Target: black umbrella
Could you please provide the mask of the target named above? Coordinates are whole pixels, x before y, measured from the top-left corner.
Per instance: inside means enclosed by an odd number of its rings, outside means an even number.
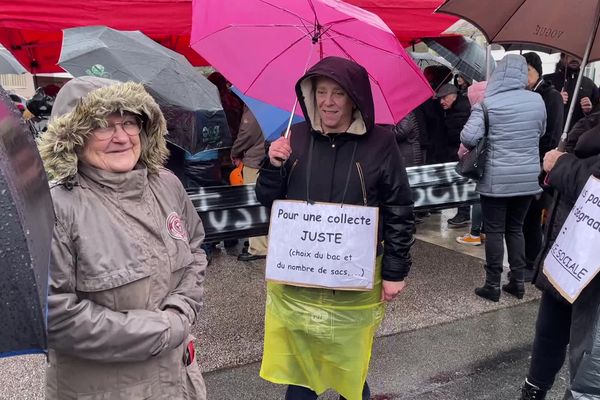
[[[4,90],[0,86],[0,244],[0,302],[0,356],[40,352],[47,348],[46,328],[47,283],[54,214],[46,174],[32,135]]]
[[[411,57],[420,68],[424,69],[429,66],[433,66],[440,65],[445,66],[452,69],[452,65],[445,59],[439,56],[436,56],[428,52],[408,52]]]
[[[0,45],[0,74],[23,74],[27,72],[27,71],[14,57],[7,49]]]
[[[476,81],[482,81],[486,80],[486,53],[485,49],[473,40],[462,36],[445,36],[447,37],[424,38],[423,41],[426,45],[448,61],[454,68],[467,77]]]
[[[162,46],[138,31],[120,31],[101,26],[64,29],[63,44],[59,64],[74,76],[94,75],[121,81],[133,81],[142,83],[160,105],[166,117],[169,131],[168,139],[193,154],[204,150],[221,148],[231,146],[231,137],[217,88],[198,71],[181,55]]]

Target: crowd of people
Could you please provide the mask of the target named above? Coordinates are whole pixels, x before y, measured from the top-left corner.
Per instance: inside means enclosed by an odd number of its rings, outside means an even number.
[[[243,171],[243,184],[255,183],[257,199],[268,208],[278,199],[378,208],[379,219],[374,241],[376,249],[374,288],[362,292],[268,282],[263,359],[259,376],[271,382],[287,385],[286,400],[315,399],[328,388],[338,391],[340,399],[365,400],[372,396],[367,380],[373,337],[384,315],[384,303],[395,299],[403,291],[412,263],[410,252],[416,225],[430,214],[414,211],[406,167],[457,161],[487,134],[488,150],[483,176],[476,184],[481,204],[460,206],[447,226],[471,228],[456,240],[465,245],[485,245],[485,283],[474,291],[482,300],[498,302],[503,292],[521,299],[530,280],[542,291],[530,366],[520,399],[543,399],[570,351],[571,383],[566,398],[600,398],[599,364],[588,356],[600,351],[598,278],[593,280],[574,304],[567,302],[542,274],[543,260],[590,175],[600,176],[600,116],[598,88],[585,78],[577,99],[573,99],[574,81],[580,69],[579,61],[563,54],[555,73],[545,76],[537,53],[504,56],[486,82],[473,83],[465,75],[454,76],[447,67],[429,67],[423,72],[436,94],[393,126],[377,126],[368,71],[351,60],[327,56],[300,77],[294,90],[307,121],[292,126],[290,134],[266,144],[256,116],[230,91],[226,78],[217,73],[210,78],[219,90],[233,142],[227,162]],[[49,281],[47,399],[107,398],[116,399],[148,398],[206,399],[206,393],[189,328],[199,319],[207,257],[203,226],[184,188],[190,168],[177,175],[164,167],[169,156],[166,121],[157,103],[140,84],[119,82],[97,77],[80,77],[67,82],[54,97],[48,127],[38,135],[39,150],[49,177],[56,216]],[[242,262],[266,258],[267,237],[252,237],[237,258]],[[577,101],[572,126],[564,151],[556,150],[571,101]],[[205,159],[185,154],[185,165],[216,165],[223,155],[218,152]],[[507,284],[501,285],[505,243],[510,269]]]

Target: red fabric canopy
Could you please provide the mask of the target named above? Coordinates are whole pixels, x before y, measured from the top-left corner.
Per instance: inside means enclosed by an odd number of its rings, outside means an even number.
[[[34,73],[49,72],[64,72],[57,64],[62,44],[62,29],[83,26],[103,25],[120,30],[139,30],[160,43],[184,55],[193,65],[206,65],[206,62],[189,47],[189,36],[191,29],[191,0],[96,0],[92,1],[72,0],[24,0],[18,1],[0,0],[0,42],[29,70]]]
[[[156,41],[184,55],[194,66],[207,65],[204,59],[189,47],[189,37],[191,29],[192,0],[95,0],[91,1],[73,0],[0,0],[0,41],[31,73],[60,72],[64,71],[57,64],[62,43],[62,29],[83,26],[103,25],[120,30],[139,30]],[[438,36],[458,19],[433,12],[444,0],[346,0],[350,3],[366,9],[379,15],[396,34],[405,47],[418,38]]]
[[[436,9],[444,3],[444,0],[344,0],[348,3],[358,6],[371,12],[379,16],[391,29],[402,43],[404,47],[411,45],[417,40],[424,37],[435,37],[439,36],[448,28],[458,20],[458,18],[443,14],[433,14]]]

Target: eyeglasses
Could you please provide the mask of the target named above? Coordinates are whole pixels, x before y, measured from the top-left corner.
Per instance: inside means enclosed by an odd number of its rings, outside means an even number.
[[[129,119],[119,123],[112,123],[105,127],[101,127],[95,128],[92,132],[95,137],[100,140],[107,140],[112,138],[116,134],[117,130],[117,126],[121,125],[120,126],[123,131],[129,136],[136,136],[140,134],[141,128],[141,121],[137,118],[133,119]]]

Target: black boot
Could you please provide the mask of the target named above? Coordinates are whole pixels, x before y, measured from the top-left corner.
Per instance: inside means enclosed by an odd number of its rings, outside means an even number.
[[[483,265],[486,270],[486,280],[484,286],[479,288],[475,288],[475,294],[478,296],[494,302],[498,302],[501,294],[500,287],[500,283],[501,277],[499,274],[491,273],[488,270],[487,265]]]
[[[502,290],[519,299],[522,299],[524,295],[525,291],[524,283],[522,281],[520,282],[514,280],[510,280],[509,283],[502,286]]]
[[[483,287],[477,288],[475,290],[475,294],[478,296],[494,302],[498,302],[500,298],[500,289],[499,287],[490,285],[486,282],[486,283]]]
[[[546,391],[541,389],[525,380],[525,382],[521,389],[521,396],[519,400],[544,400],[546,396]]]

